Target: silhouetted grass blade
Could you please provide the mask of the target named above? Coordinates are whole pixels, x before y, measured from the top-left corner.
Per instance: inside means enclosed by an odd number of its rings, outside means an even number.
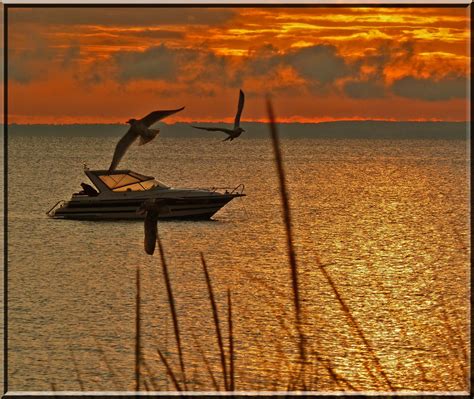
[[[147,373],[149,378],[150,378],[150,383],[155,391],[158,391],[158,387],[155,384],[152,379],[152,373],[144,357],[142,357],[141,362],[142,360],[142,364],[145,369]]]
[[[136,268],[136,310],[135,325],[136,329],[135,342],[135,391],[139,393],[140,387],[140,356],[141,352],[140,335],[141,330],[140,319],[141,318],[140,313],[140,271],[138,265]]]
[[[172,381],[175,386],[175,388],[176,390],[181,392],[183,390],[182,389],[173,371],[162,352],[161,352],[159,348],[158,347],[157,351],[159,355],[161,360],[165,366],[166,370]]]
[[[194,342],[198,349],[203,360],[207,370],[211,378],[214,387],[216,391],[219,391],[220,389],[210,365],[208,360],[207,359],[201,346],[193,333],[191,332]]]
[[[160,255],[162,266],[163,274],[167,291],[169,304],[173,322],[174,333],[177,345],[178,352],[183,381],[184,386],[187,391],[187,387],[185,369],[184,360],[181,343],[181,336],[179,326],[174,297],[170,280],[169,276],[168,269],[162,245],[160,238],[157,235],[157,240],[159,248]]]
[[[216,331],[216,335],[219,348],[222,368],[225,390],[228,391],[229,387],[227,376],[227,370],[226,365],[225,354],[220,326],[217,308],[211,282],[204,256],[201,251],[201,259],[206,280],[210,302],[211,304],[214,322]]]
[[[230,387],[230,391],[234,391],[235,389],[234,361],[234,345],[233,332],[232,315],[232,311],[231,296],[229,288],[227,291],[228,307],[228,317],[229,339],[229,367]]]
[[[71,355],[77,378],[80,388],[81,391],[85,391],[84,385],[78,366],[74,353],[74,351],[70,348],[69,347]]]
[[[376,366],[377,370],[383,378],[389,388],[393,391],[395,390],[393,386],[388,377],[383,369],[381,364],[375,352],[365,336],[364,332],[360,327],[357,321],[354,317],[340,294],[338,289],[331,277],[322,265],[318,257],[317,259],[316,257],[319,268],[320,269],[330,285],[334,293],[344,312],[347,316],[351,322],[351,323],[364,343],[367,349],[371,355],[374,362]]]
[[[281,153],[278,133],[275,119],[271,102],[267,97],[267,110],[269,118],[269,124],[275,158],[275,162],[278,174],[280,192],[282,204],[285,229],[286,227],[287,249],[289,258],[294,304],[295,308],[296,326],[299,336],[299,349],[302,366],[306,362],[305,346],[305,338],[302,329],[302,313],[300,301],[298,278],[298,272],[296,258],[296,254],[294,249],[292,232],[291,213],[289,204],[289,200],[287,192],[285,175]]]

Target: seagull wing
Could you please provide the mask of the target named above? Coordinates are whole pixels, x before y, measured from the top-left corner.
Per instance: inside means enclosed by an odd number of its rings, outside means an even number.
[[[146,126],[149,127],[158,121],[164,118],[180,111],[184,109],[186,107],[181,107],[181,108],[173,110],[161,110],[152,112],[147,115],[143,118],[138,121],[140,122]]]
[[[119,141],[116,146],[112,162],[109,168],[109,172],[115,170],[118,164],[130,146],[137,138],[139,134],[136,130],[131,127],[128,131]]]
[[[234,124],[234,129],[240,126],[240,119],[242,112],[244,104],[245,96],[242,90],[240,90],[238,106],[237,115],[236,113]]]
[[[224,128],[220,128],[206,127],[202,127],[194,126],[192,125],[193,128],[210,131],[219,131],[224,132],[228,134],[232,134],[233,132],[232,130]]]

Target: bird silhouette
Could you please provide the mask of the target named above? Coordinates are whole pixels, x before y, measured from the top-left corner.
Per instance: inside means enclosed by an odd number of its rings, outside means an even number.
[[[120,139],[116,146],[111,164],[109,168],[109,172],[115,170],[120,161],[132,143],[139,137],[139,145],[143,145],[149,142],[155,138],[159,132],[159,129],[150,129],[151,126],[158,121],[164,118],[185,109],[183,107],[174,110],[163,110],[153,111],[141,119],[129,119],[126,123],[130,124],[130,127],[126,134]]]
[[[193,128],[210,131],[220,131],[228,134],[228,137],[223,140],[224,141],[230,140],[231,141],[236,138],[240,136],[245,130],[240,127],[240,119],[242,112],[244,104],[245,96],[242,90],[240,90],[239,97],[238,107],[237,112],[235,118],[234,125],[233,129],[221,128],[192,126]]]

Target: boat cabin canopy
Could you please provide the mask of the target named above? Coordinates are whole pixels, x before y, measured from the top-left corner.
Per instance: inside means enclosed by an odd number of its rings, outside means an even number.
[[[104,188],[114,192],[137,191],[144,191],[156,188],[169,188],[169,187],[150,176],[146,176],[130,170],[118,170],[111,172],[105,170],[97,171],[91,171],[89,170],[85,172],[91,180],[101,192],[103,188]]]

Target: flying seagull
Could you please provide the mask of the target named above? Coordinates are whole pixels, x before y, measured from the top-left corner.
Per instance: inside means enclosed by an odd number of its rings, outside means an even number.
[[[165,200],[161,199],[150,199],[143,202],[138,209],[137,214],[141,215],[145,215],[144,228],[144,246],[145,252],[149,255],[153,255],[155,249],[157,238],[157,224],[159,212],[165,204]]]
[[[184,107],[173,110],[163,110],[153,111],[141,119],[129,119],[126,123],[130,124],[130,127],[128,131],[119,141],[116,146],[112,162],[109,168],[109,172],[115,170],[117,166],[131,144],[139,137],[140,139],[138,145],[142,145],[147,143],[155,138],[159,132],[159,129],[150,129],[151,126],[158,121],[164,118],[180,111],[184,109]]]
[[[240,119],[243,109],[245,96],[242,90],[240,90],[238,106],[237,115],[236,113],[233,129],[207,127],[191,126],[198,129],[210,131],[218,131],[225,132],[228,136],[224,141],[230,140],[231,141],[241,135],[245,130],[240,127]]]

